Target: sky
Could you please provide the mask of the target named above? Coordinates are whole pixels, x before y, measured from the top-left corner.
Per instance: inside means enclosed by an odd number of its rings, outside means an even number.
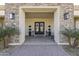
[[[0,5],[5,5],[5,3],[74,3],[74,5],[79,5],[79,0],[0,0]]]

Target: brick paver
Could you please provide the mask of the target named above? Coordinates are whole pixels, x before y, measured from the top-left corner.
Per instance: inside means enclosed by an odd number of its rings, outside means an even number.
[[[63,46],[53,45],[23,45],[21,46],[16,46],[18,47],[12,50],[14,51],[9,52],[11,56],[66,56],[70,55],[66,53],[62,47]]]
[[[63,46],[58,45],[54,42],[52,41],[54,40],[52,40],[47,37],[31,37],[29,38],[30,37],[26,38],[26,40],[24,44],[23,45],[15,46],[15,48],[13,48],[7,51],[8,54],[6,55],[13,56],[68,56],[69,54],[65,52],[63,48],[61,47]]]

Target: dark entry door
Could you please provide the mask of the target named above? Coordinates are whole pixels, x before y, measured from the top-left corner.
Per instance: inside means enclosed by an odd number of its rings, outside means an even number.
[[[35,34],[44,34],[44,30],[45,24],[44,22],[35,22]]]

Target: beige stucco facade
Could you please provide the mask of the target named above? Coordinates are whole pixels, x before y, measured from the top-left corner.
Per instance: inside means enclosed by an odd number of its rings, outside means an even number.
[[[75,6],[71,3],[6,3],[4,7],[0,7],[1,14],[2,14],[2,12],[5,17],[5,22],[4,20],[5,25],[10,26],[12,26],[14,23],[16,27],[19,28],[20,32],[20,36],[17,38],[12,39],[12,43],[11,41],[10,45],[21,45],[25,40],[25,35],[28,35],[28,30],[29,32],[28,28],[29,30],[29,25],[33,26],[32,27],[32,31],[34,31],[34,23],[37,22],[45,22],[45,31],[48,30],[48,26],[51,25],[51,32],[54,32],[54,37],[56,38],[54,38],[57,44],[67,45],[68,44],[65,37],[59,32],[64,29],[64,27],[70,28],[74,28],[74,24],[76,27],[77,28],[79,28],[79,13],[78,15],[79,10],[78,6]],[[10,19],[10,15],[11,13],[15,13],[15,19],[11,20],[13,19]],[[68,13],[68,19],[65,19],[65,14]],[[78,20],[75,20],[76,19]]]

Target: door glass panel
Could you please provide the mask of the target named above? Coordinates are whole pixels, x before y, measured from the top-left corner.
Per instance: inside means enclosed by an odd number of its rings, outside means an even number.
[[[37,28],[39,25],[39,23],[36,23]]]
[[[45,24],[41,23],[40,24],[40,31],[43,32],[43,25]]]
[[[40,31],[39,30],[39,27],[36,27],[36,32]]]
[[[40,27],[40,31],[43,32],[43,27]]]
[[[43,25],[43,23],[40,23],[41,28]]]
[[[36,23],[36,32],[40,31],[39,30],[39,23]]]

